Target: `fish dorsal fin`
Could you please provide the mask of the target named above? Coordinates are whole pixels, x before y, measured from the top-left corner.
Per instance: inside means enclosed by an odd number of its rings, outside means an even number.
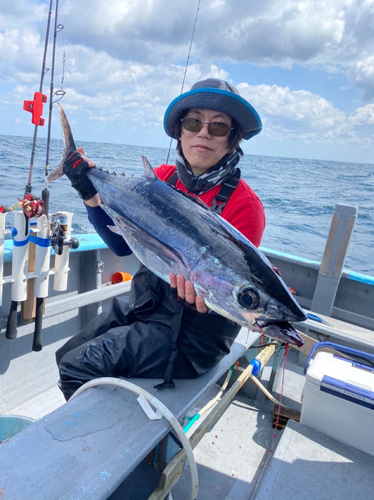
[[[144,167],[144,175],[147,180],[152,181],[156,180],[157,178],[156,174],[155,174],[153,169],[151,165],[145,156],[142,156],[142,159]]]

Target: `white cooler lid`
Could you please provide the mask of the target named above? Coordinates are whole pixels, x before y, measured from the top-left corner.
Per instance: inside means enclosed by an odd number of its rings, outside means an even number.
[[[336,354],[325,352],[318,352],[314,359],[310,362],[306,375],[306,380],[321,387],[321,383],[326,379],[333,383],[335,381],[338,386],[352,386],[356,388],[361,389],[366,396],[370,397],[370,392],[373,397],[374,404],[374,368],[359,362],[346,359]]]

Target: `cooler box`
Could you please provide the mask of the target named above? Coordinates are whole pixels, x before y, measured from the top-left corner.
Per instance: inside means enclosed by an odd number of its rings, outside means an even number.
[[[329,342],[321,342],[316,344],[309,357],[304,372],[306,376],[300,422],[342,442],[368,453],[374,456],[374,355]],[[344,358],[335,354],[320,351],[310,363],[316,350],[323,347],[328,347],[351,356],[354,360]]]

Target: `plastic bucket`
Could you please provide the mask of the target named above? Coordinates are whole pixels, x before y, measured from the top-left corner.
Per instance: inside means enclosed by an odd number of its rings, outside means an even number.
[[[35,422],[36,420],[26,417],[14,415],[0,415],[0,443],[14,436]]]

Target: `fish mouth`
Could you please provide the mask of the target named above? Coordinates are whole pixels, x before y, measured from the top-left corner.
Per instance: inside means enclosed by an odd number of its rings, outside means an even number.
[[[266,324],[256,322],[254,326],[259,332],[268,336],[283,343],[287,343],[293,345],[297,347],[301,347],[304,345],[304,341],[300,335],[294,327],[287,321],[275,321],[273,322],[269,322]]]

